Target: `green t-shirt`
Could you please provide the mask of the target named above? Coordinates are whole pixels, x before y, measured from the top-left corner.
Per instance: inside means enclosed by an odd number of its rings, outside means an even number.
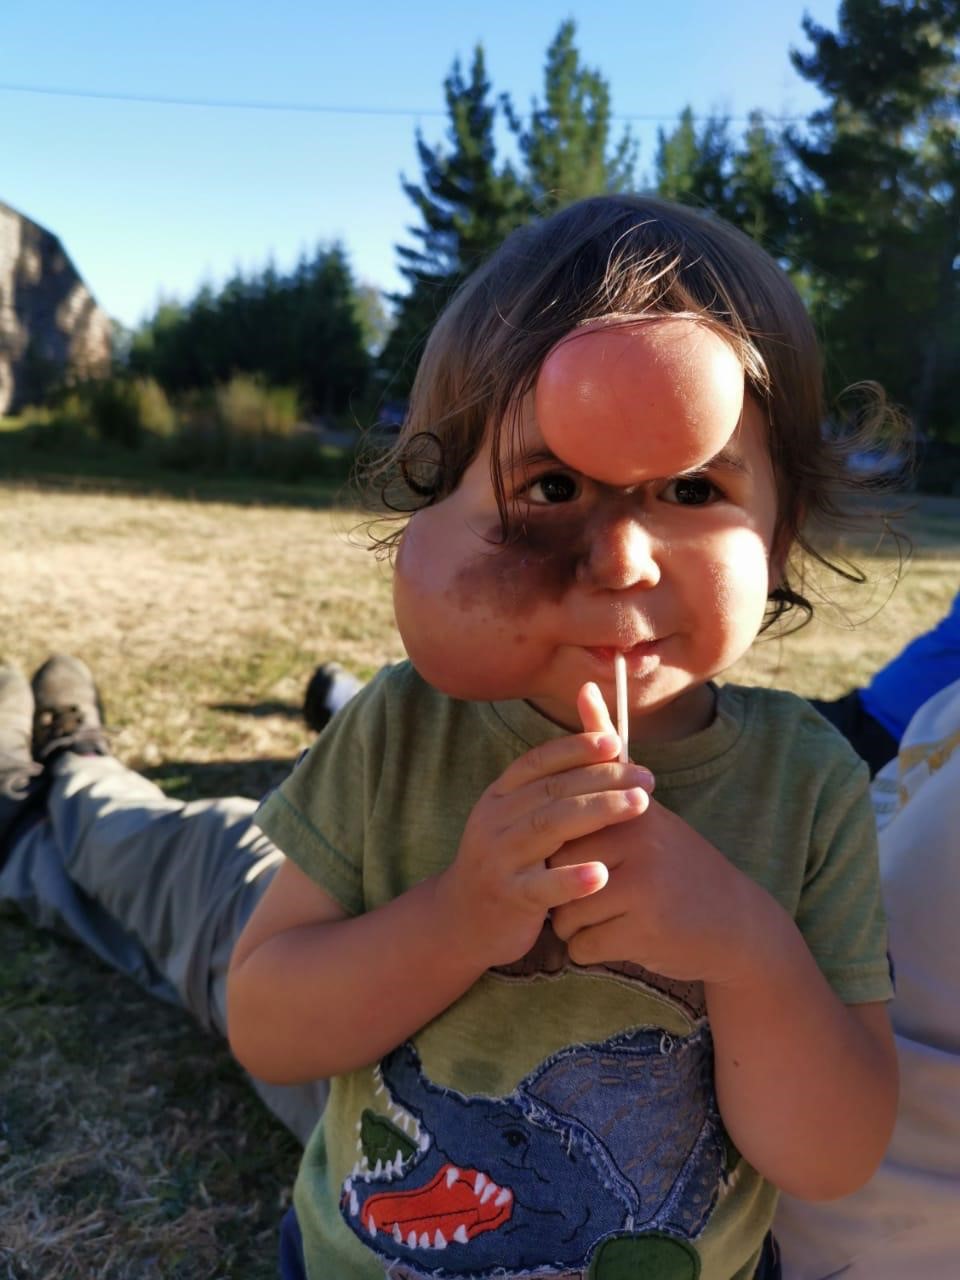
[[[379,1063],[334,1080],[324,1118],[307,1147],[294,1193],[310,1280],[445,1277],[653,1277],[657,1280],[744,1280],[753,1275],[777,1193],[735,1150],[723,1128],[714,1094],[712,1046],[701,984],[671,981],[629,963],[576,967],[548,925],[527,958],[486,974],[455,1003]],[[793,916],[829,983],[847,1004],[885,1000],[891,995],[866,771],[844,741],[803,700],[784,693],[727,686],[718,690],[714,723],[691,738],[642,750],[656,778],[656,796],[767,890]],[[258,814],[257,822],[285,853],[353,916],[385,903],[453,861],[466,819],[483,790],[529,747],[564,732],[523,702],[468,703],[441,696],[406,663],[385,670],[343,711]]]

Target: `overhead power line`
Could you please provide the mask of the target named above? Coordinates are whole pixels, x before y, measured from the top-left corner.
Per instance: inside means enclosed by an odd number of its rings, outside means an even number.
[[[446,113],[439,109],[428,109],[330,105],[313,103],[234,99],[199,98],[66,88],[44,86],[0,83],[0,91],[40,95],[182,107],[329,114],[382,115],[411,116],[428,115],[441,116]]]
[[[224,110],[263,111],[337,115],[405,117],[410,118],[445,117],[448,112],[439,108],[426,108],[330,104],[260,100],[183,97],[9,83],[0,83],[0,92],[167,106]],[[612,114],[611,119],[624,122],[667,123],[677,119],[679,112],[669,115],[658,113],[638,113]],[[789,116],[760,112],[763,118],[773,123],[797,123],[806,120],[806,116]],[[731,115],[722,117],[736,123],[746,123],[750,116]],[[694,115],[694,121],[704,121],[706,116]]]

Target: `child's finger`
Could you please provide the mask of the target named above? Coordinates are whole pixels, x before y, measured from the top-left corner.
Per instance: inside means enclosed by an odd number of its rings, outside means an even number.
[[[586,862],[562,868],[531,870],[521,881],[531,904],[547,912],[571,902],[596,893],[606,885],[609,872],[602,862]]]
[[[588,682],[580,689],[577,700],[577,707],[584,731],[588,733],[615,734],[617,731],[610,714],[609,708],[598,685],[593,682]],[[652,791],[656,782],[651,772],[647,771],[650,780],[649,787],[644,783],[645,788]]]
[[[522,814],[503,834],[516,850],[516,866],[530,865],[550,857],[564,845],[613,825],[631,820],[645,812],[649,804],[649,794],[641,787],[629,787],[560,799]]]
[[[611,879],[614,869],[608,866],[608,892],[601,897],[588,897],[581,900],[570,900],[556,909],[552,918],[553,927],[558,937],[565,941],[578,932],[599,927],[612,920],[620,918],[625,912],[625,905],[621,894],[617,892],[618,881]],[[567,864],[571,866],[583,865],[582,862]],[[554,870],[554,862],[547,865]]]
[[[498,779],[491,785],[490,793],[503,796],[511,793],[530,783],[550,775],[592,764],[616,761],[619,753],[620,741],[615,732],[603,731],[568,735],[544,742],[513,761]]]
[[[514,815],[511,821],[519,820],[525,812],[562,800],[602,793],[609,790],[626,790],[638,786],[651,794],[654,788],[654,776],[646,766],[616,761],[567,770],[556,774],[550,774],[529,784],[503,800],[504,812]]]
[[[616,734],[617,730],[610,715],[609,710],[598,685],[592,681],[582,685],[577,698],[577,708],[584,731],[605,734]]]
[[[612,961],[624,954],[624,942],[625,920],[622,914],[602,920],[598,923],[571,928],[565,927],[564,919],[566,912],[562,909],[563,913],[559,921],[554,917],[554,928],[564,931],[558,934],[567,944],[571,959],[580,966]]]

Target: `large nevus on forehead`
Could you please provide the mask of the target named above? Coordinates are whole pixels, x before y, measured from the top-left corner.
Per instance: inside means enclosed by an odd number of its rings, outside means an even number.
[[[520,523],[505,541],[499,524],[483,532],[490,545],[489,550],[477,554],[454,576],[451,593],[455,603],[464,610],[487,608],[498,612],[521,615],[532,598],[558,603],[577,580],[578,568],[589,551],[589,532],[582,519],[572,517],[568,520],[551,518],[549,527]]]

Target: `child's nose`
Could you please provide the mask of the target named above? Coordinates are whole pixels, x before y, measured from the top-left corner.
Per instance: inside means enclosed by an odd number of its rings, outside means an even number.
[[[580,578],[588,585],[602,589],[621,590],[638,586],[652,587],[658,583],[661,577],[659,548],[656,540],[644,523],[631,514],[621,513],[596,521],[591,529],[587,553],[580,567]]]

